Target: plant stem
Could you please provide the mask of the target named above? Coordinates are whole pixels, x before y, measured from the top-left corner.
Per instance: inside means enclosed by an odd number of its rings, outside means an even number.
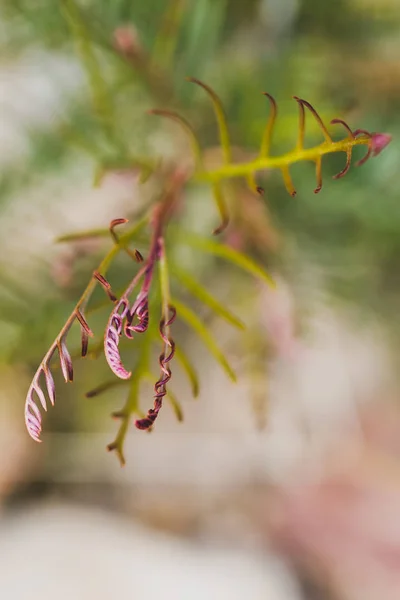
[[[244,163],[232,163],[223,165],[216,169],[208,171],[198,171],[194,173],[193,179],[198,182],[217,182],[223,179],[238,177],[245,177],[255,172],[267,169],[282,168],[301,161],[309,161],[316,162],[322,155],[338,152],[346,152],[355,146],[360,145],[370,145],[370,139],[366,136],[361,136],[354,139],[346,139],[334,142],[325,142],[312,148],[306,149],[295,149],[285,154],[278,156],[259,157],[252,161]]]

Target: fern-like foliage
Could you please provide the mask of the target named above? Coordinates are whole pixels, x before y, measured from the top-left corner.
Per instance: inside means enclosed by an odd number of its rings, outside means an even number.
[[[201,147],[194,130],[187,121],[175,112],[164,110],[152,110],[151,113],[169,118],[179,123],[189,135],[195,164],[193,179],[199,182],[207,182],[211,184],[214,197],[222,222],[213,232],[218,234],[227,227],[229,220],[227,205],[223,196],[222,183],[225,179],[244,178],[252,190],[260,194],[264,192],[263,188],[257,185],[256,180],[257,173],[268,170],[277,169],[281,171],[285,187],[293,198],[297,193],[290,174],[290,167],[295,163],[309,161],[315,163],[316,177],[316,186],[313,193],[319,193],[322,187],[322,159],[325,155],[341,152],[346,153],[346,162],[344,168],[332,178],[338,179],[346,175],[351,165],[352,154],[354,147],[362,145],[367,147],[366,155],[355,164],[360,167],[372,156],[377,156],[391,141],[391,135],[383,133],[372,133],[364,129],[352,130],[344,120],[337,118],[331,121],[331,125],[341,125],[347,134],[342,140],[334,141],[319,114],[309,102],[296,96],[292,97],[299,105],[299,118],[296,144],[292,150],[280,156],[271,155],[270,151],[273,133],[277,118],[277,104],[273,96],[263,91],[270,104],[270,114],[262,138],[258,157],[247,162],[233,162],[230,139],[227,122],[222,103],[213,89],[196,78],[188,78],[188,80],[204,89],[212,101],[218,127],[220,142],[223,153],[223,164],[217,169],[205,170]],[[310,148],[305,147],[306,108],[314,118],[324,137],[324,141],[318,145]]]
[[[294,197],[296,192],[290,173],[290,167],[297,162],[310,161],[315,163],[317,185],[313,192],[318,193],[322,186],[322,159],[324,155],[339,152],[346,153],[346,165],[334,178],[342,178],[350,168],[353,150],[356,146],[365,145],[368,153],[356,164],[363,164],[371,156],[378,155],[392,139],[388,134],[370,133],[363,129],[352,130],[342,119],[333,119],[330,124],[342,126],[347,136],[335,142],[319,115],[308,101],[295,97],[300,111],[296,145],[291,151],[279,156],[271,155],[271,141],[277,118],[277,106],[273,97],[265,92],[271,109],[261,141],[258,157],[247,162],[234,162],[227,123],[222,103],[214,90],[198,79],[190,78],[192,82],[204,89],[211,99],[217,121],[223,160],[220,166],[211,170],[206,169],[202,148],[190,123],[176,112],[165,109],[153,109],[150,113],[171,119],[183,127],[189,137],[193,155],[193,167],[189,169],[174,165],[164,177],[164,190],[161,198],[143,218],[139,220],[121,237],[116,234],[115,228],[126,223],[126,219],[115,219],[108,228],[114,244],[96,270],[73,311],[43,359],[30,385],[25,406],[25,420],[28,432],[35,441],[40,441],[42,422],[40,407],[47,409],[46,393],[51,405],[55,403],[55,385],[51,370],[51,361],[57,350],[65,381],[73,381],[72,359],[66,344],[68,333],[76,321],[81,329],[81,356],[88,354],[89,337],[94,336],[84,314],[96,284],[102,285],[113,306],[105,330],[104,343],[89,349],[98,356],[102,349],[115,379],[105,382],[87,393],[87,397],[93,397],[118,384],[130,384],[126,404],[112,415],[122,421],[116,437],[107,449],[116,451],[123,465],[124,459],[123,445],[131,416],[137,414],[136,427],[142,430],[152,429],[165,399],[169,401],[178,419],[182,419],[182,411],[178,401],[169,389],[172,359],[176,358],[189,379],[194,397],[198,393],[199,381],[194,367],[183,350],[176,344],[171,332],[176,318],[182,320],[195,331],[213,356],[232,380],[237,379],[234,372],[214,337],[194,311],[177,297],[172,298],[166,244],[166,232],[176,205],[182,199],[187,182],[206,182],[210,184],[221,221],[214,234],[221,233],[229,224],[229,213],[222,185],[225,179],[244,178],[254,192],[262,195],[263,189],[255,183],[258,172],[271,169],[280,169],[287,192]],[[199,251],[227,260],[270,285],[274,283],[260,265],[247,256],[220,242],[179,231],[176,238]],[[241,330],[244,326],[242,321],[200,284],[192,274],[173,264],[171,272],[176,281],[218,316]],[[138,265],[137,271],[124,291],[118,295],[114,293],[106,277],[113,260],[120,251],[125,251]],[[149,367],[151,344],[156,338],[161,345],[159,360],[160,374],[155,383],[153,405],[144,415],[139,408],[140,384],[153,376]],[[120,350],[122,342],[129,342],[138,336],[142,338],[139,355],[134,366],[134,377],[121,361]],[[305,147],[306,110],[313,116],[324,137],[324,142],[310,148]],[[151,229],[150,247],[146,257],[128,246],[145,226]],[[106,235],[108,230],[64,235],[63,242],[93,235]],[[159,286],[154,289],[157,270]]]

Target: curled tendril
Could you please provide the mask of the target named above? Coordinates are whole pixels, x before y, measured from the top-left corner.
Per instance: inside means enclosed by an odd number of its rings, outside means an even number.
[[[119,351],[119,340],[122,333],[124,320],[129,311],[130,307],[128,300],[123,297],[115,306],[111,314],[105,331],[104,346],[105,357],[110,368],[115,375],[122,379],[130,379],[131,373],[126,370],[122,363]]]
[[[120,245],[120,240],[118,235],[114,229],[120,225],[128,223],[129,220],[125,218],[118,218],[111,221],[109,228],[110,234],[114,241],[116,245]],[[134,260],[137,262],[142,262],[143,258],[140,252],[136,249],[132,251],[127,247],[124,247],[124,251]]]
[[[48,397],[53,406],[55,402],[55,385],[54,380],[48,365],[46,364],[41,364],[33,379],[28,392],[25,405],[25,423],[29,434],[33,440],[40,442],[40,436],[42,428],[42,419],[40,411],[35,401],[35,393],[45,411],[47,411],[47,403],[45,395],[40,384],[40,378],[42,374],[44,375]]]
[[[148,330],[149,320],[149,315],[148,294],[140,293],[131,311],[127,315],[124,328],[125,336],[131,340],[133,337],[133,333],[143,333]],[[137,324],[132,324],[135,318],[137,319]]]
[[[56,398],[54,380],[50,368],[50,363],[55,353],[58,352],[60,365],[65,381],[69,382],[73,380],[73,366],[71,357],[66,344],[66,338],[74,322],[78,322],[81,329],[81,356],[87,356],[89,337],[94,336],[84,316],[84,310],[96,286],[96,281],[100,284],[113,302],[117,301],[110,284],[102,273],[107,269],[108,264],[113,256],[114,250],[111,250],[99,265],[98,270],[94,271],[93,275],[82,295],[60,332],[42,360],[33,378],[26,397],[25,406],[25,423],[29,434],[35,441],[40,442],[40,436],[42,429],[42,418],[38,403],[47,411],[47,399],[41,380],[44,378],[48,399],[53,406]],[[121,315],[115,315],[109,334],[109,359],[112,359],[112,340],[117,346],[118,338],[116,332],[118,328],[118,319]],[[110,232],[115,242],[119,245],[119,239],[114,230],[115,226],[127,223],[126,219],[115,219],[110,224]],[[135,256],[138,261],[143,260],[140,252],[135,250]],[[143,266],[137,277],[141,277],[145,272]],[[129,310],[129,303],[126,304]]]
[[[117,298],[113,292],[111,288],[111,286],[107,279],[97,271],[94,271],[93,275],[94,277],[100,284],[109,298],[112,302],[116,302]]]
[[[136,420],[135,425],[138,429],[147,430],[152,427],[157,417],[162,406],[163,400],[167,392],[166,387],[171,378],[171,372],[169,364],[175,353],[175,341],[167,334],[167,328],[175,321],[176,315],[176,311],[173,306],[169,306],[169,317],[167,321],[164,319],[161,320],[159,329],[161,338],[164,343],[164,349],[159,358],[159,363],[161,371],[160,377],[155,385],[154,405],[148,412],[145,418]]]
[[[129,379],[132,373],[127,371],[122,363],[119,350],[119,341],[123,331],[127,338],[132,339],[134,332],[140,333],[146,331],[148,324],[148,294],[153,272],[155,256],[150,256],[148,262],[139,271],[135,276],[124,293],[116,304],[110,315],[105,331],[104,342],[104,350],[107,363],[114,374],[121,379]],[[128,297],[144,275],[145,279],[131,309],[131,307]],[[139,320],[138,324],[132,325],[133,320],[135,317]]]
[[[56,397],[54,380],[50,368],[50,361],[57,350],[58,352],[61,369],[66,382],[73,382],[73,366],[71,356],[66,345],[66,337],[74,321],[77,320],[81,327],[81,353],[83,357],[87,354],[88,340],[93,334],[81,310],[80,311],[77,307],[70,317],[62,331],[50,348],[42,361],[33,378],[26,397],[25,406],[25,423],[29,434],[33,440],[40,442],[40,436],[42,428],[42,416],[37,404],[37,398],[43,409],[47,412],[47,400],[40,381],[43,376],[45,382],[48,399],[50,400],[51,405],[54,405]]]

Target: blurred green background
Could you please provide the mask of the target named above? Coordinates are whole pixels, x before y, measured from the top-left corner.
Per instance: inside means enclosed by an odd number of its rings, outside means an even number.
[[[360,526],[362,542],[349,541],[345,523],[363,508],[350,506],[346,486],[399,494],[398,441],[400,418],[397,412],[400,320],[400,210],[398,177],[400,118],[400,8],[397,0],[98,0],[2,0],[0,11],[0,276],[0,393],[1,427],[0,500],[11,511],[42,501],[96,505],[149,526],[198,540],[259,551],[272,571],[268,547],[289,562],[294,598],[363,598],[370,557],[364,548],[385,545],[383,522],[373,534]],[[152,108],[175,109],[193,124],[211,162],[218,160],[218,134],[210,102],[204,93],[184,79],[195,76],[214,88],[224,103],[236,153],[257,152],[269,110],[261,91],[272,93],[279,106],[272,153],[288,152],[297,138],[298,109],[293,94],[310,101],[327,124],[335,116],[346,120],[352,128],[391,133],[393,141],[383,153],[335,182],[331,177],[345,166],[342,154],[324,158],[322,191],[315,196],[313,165],[300,163],[291,170],[298,197],[288,196],[278,172],[265,173],[260,180],[266,195],[258,199],[238,183],[229,199],[232,221],[223,239],[256,259],[274,275],[279,288],[273,293],[223,262],[182,249],[172,232],[168,243],[173,261],[193,271],[214,295],[246,321],[247,332],[235,332],[193,303],[234,365],[240,383],[231,385],[194,335],[178,321],[175,333],[196,367],[202,388],[199,399],[193,401],[186,379],[176,366],[172,386],[182,404],[185,422],[178,424],[169,406],[165,406],[154,434],[144,435],[132,427],[126,442],[127,467],[122,472],[115,457],[103,451],[118,427],[108,416],[122,405],[126,392],[122,385],[89,400],[83,394],[110,378],[104,358],[75,362],[75,382],[67,386],[57,377],[57,404],[45,415],[43,445],[34,445],[24,431],[23,406],[30,379],[111,242],[102,237],[57,244],[56,237],[81,230],[107,227],[111,219],[134,216],[158,194],[158,179],[138,183],[138,163],[160,161],[181,164],[187,160],[187,141],[175,126],[145,112]],[[208,187],[193,184],[188,186],[177,227],[209,236],[218,219]],[[394,575],[373,576],[371,598],[398,598],[399,585]],[[341,541],[317,544],[333,533],[323,528],[333,518],[324,505],[336,502],[345,516]],[[121,255],[112,267],[112,284],[120,290],[132,276],[132,263]],[[89,317],[97,341],[101,341],[108,307]],[[353,571],[333,577],[348,549],[356,564]],[[380,463],[360,484],[354,456],[365,466]],[[307,145],[319,143],[320,133],[307,118]],[[23,589],[8,587],[0,577],[0,585],[13,599],[25,598]],[[297,504],[292,489],[311,490],[316,494]],[[152,404],[151,385],[140,395],[143,410]],[[274,598],[293,597],[278,588],[256,597]],[[386,498],[370,508],[372,516],[381,513]],[[196,597],[188,582],[181,597]],[[237,598],[224,585],[220,597]],[[341,480],[343,464],[355,468]],[[354,160],[361,158],[364,148],[355,148]],[[70,348],[78,347],[79,338],[70,337]],[[301,532],[293,515],[308,526]],[[106,173],[100,183],[94,181],[99,170]],[[392,542],[398,557],[400,537]],[[309,522],[300,510],[310,507]],[[332,456],[343,459],[333,469]]]

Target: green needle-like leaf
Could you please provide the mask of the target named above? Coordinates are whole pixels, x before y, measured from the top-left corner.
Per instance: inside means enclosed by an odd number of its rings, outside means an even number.
[[[210,352],[225,371],[232,381],[236,381],[236,376],[233,370],[229,364],[225,356],[217,344],[213,336],[201,321],[197,315],[186,305],[174,298],[172,302],[176,309],[178,317],[183,319],[200,337]]]
[[[212,101],[214,110],[218,125],[221,145],[223,152],[224,160],[225,164],[229,164],[231,161],[231,149],[230,140],[226,118],[224,109],[221,100],[212,88],[196,78],[192,77],[188,77],[187,80],[198,85],[204,89],[210,97]]]
[[[198,140],[195,132],[189,122],[177,113],[173,111],[165,109],[153,109],[148,112],[151,114],[165,117],[179,124],[184,130],[188,137],[194,158],[196,166],[199,167],[202,165],[202,152],[200,144]]]
[[[191,362],[185,353],[176,344],[175,349],[175,356],[178,361],[185,372],[190,382],[193,396],[197,399],[199,392],[199,382],[197,374]]]
[[[215,313],[227,321],[234,326],[240,329],[245,329],[245,324],[237,317],[225,306],[218,300],[208,292],[206,288],[204,287],[193,278],[191,274],[182,268],[175,265],[173,266],[172,273],[181,284],[186,287],[189,292],[207,306]]]
[[[109,237],[110,233],[108,228],[97,228],[95,229],[85,230],[62,235],[56,238],[54,242],[59,243],[68,242],[91,238],[105,237]]]
[[[221,221],[220,225],[213,231],[214,235],[218,234],[225,230],[229,223],[229,214],[227,206],[225,201],[220,182],[214,182],[212,185],[213,195],[220,215]]]
[[[54,239],[57,243],[74,241],[96,237],[110,237],[110,228],[95,228],[93,229],[85,230],[62,235]],[[129,241],[136,237],[139,233],[149,221],[149,216],[145,215],[133,224],[131,228],[125,233],[119,236],[119,245],[121,248],[126,247]]]
[[[91,398],[99,395],[104,392],[119,386],[127,383],[127,380],[117,379],[113,379],[105,382],[92,389],[85,393],[85,398]]]
[[[178,400],[174,394],[169,390],[168,389],[166,396],[171,405],[176,417],[179,422],[182,422],[184,418],[183,416],[183,412],[180,404]]]
[[[225,259],[242,269],[265,282],[272,287],[275,287],[275,283],[269,274],[257,263],[251,258],[229,246],[213,240],[196,235],[192,232],[186,234],[178,231],[177,234],[184,243],[194,248],[214,255],[215,256]]]

